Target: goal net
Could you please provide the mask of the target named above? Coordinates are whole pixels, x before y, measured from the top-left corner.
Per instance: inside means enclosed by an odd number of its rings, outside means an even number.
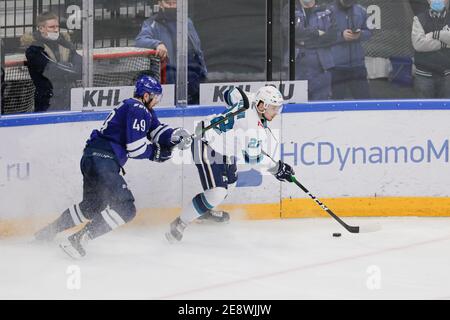
[[[133,86],[136,80],[140,75],[145,74],[151,75],[163,83],[165,83],[164,70],[160,71],[162,66],[159,59],[155,54],[155,50],[128,47],[126,48],[110,48],[94,49],[93,60],[93,68],[94,72],[93,79],[93,87]],[[34,94],[35,88],[28,71],[26,58],[22,55],[15,55],[13,56],[7,56],[5,60],[5,91],[3,99],[4,103],[3,114],[30,112],[34,111]],[[76,82],[75,87],[82,87],[82,80]]]

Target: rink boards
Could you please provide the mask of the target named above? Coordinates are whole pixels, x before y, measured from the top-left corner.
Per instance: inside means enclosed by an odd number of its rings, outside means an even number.
[[[450,128],[448,120],[450,111],[446,101],[376,101],[378,102],[316,103],[284,106],[283,114],[270,127],[281,144],[276,151],[285,162],[294,165],[297,179],[336,213],[343,216],[450,216],[449,183],[449,146]],[[35,114],[1,117],[0,123],[0,223],[4,226],[12,220],[54,216],[71,204],[81,201],[82,185],[79,162],[85,142],[91,131],[100,127],[107,112],[73,113]],[[190,162],[190,152],[176,155],[172,161],[161,164],[143,160],[127,162],[125,178],[136,199],[137,208],[144,213],[139,217],[142,221],[147,219],[167,220],[173,217],[184,204],[202,189],[195,168],[191,163],[182,164],[182,158]],[[270,175],[262,175],[247,164],[239,168],[240,176],[237,187],[227,199],[224,206],[240,217],[253,219],[307,217],[325,216],[322,210],[293,184],[280,183]],[[163,108],[157,110],[160,120],[174,127],[182,126],[192,131],[194,122],[209,114],[222,112],[223,107],[191,107],[187,109]]]

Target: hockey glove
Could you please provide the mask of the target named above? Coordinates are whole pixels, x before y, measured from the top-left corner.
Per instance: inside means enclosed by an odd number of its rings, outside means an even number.
[[[280,181],[292,182],[291,180],[291,176],[295,175],[293,168],[289,165],[279,160],[278,164],[274,169],[269,171]]]
[[[172,134],[171,138],[171,142],[174,146],[178,146],[179,149],[182,150],[189,148],[192,142],[192,136],[186,129],[182,128],[175,128]]]
[[[153,143],[152,145],[153,149],[153,152],[151,157],[150,158],[151,161],[158,162],[164,162],[168,160],[172,157],[172,149],[171,147],[161,146],[161,145],[157,143]]]

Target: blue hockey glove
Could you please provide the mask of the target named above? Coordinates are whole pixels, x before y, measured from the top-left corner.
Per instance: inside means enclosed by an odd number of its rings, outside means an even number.
[[[164,162],[168,160],[172,157],[172,149],[171,147],[161,146],[161,145],[157,143],[153,143],[152,145],[153,149],[153,152],[151,157],[150,158],[151,161],[158,162]]]

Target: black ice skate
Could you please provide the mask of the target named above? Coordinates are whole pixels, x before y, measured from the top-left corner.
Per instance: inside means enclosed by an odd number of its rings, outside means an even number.
[[[53,224],[50,224],[46,226],[38,231],[34,234],[35,240],[42,242],[49,242],[53,241],[57,234],[56,228],[55,228]]]
[[[230,216],[228,212],[222,211],[209,210],[204,214],[197,219],[201,222],[206,221],[210,221],[220,223],[225,223],[229,221],[230,220]]]
[[[86,254],[84,247],[88,240],[90,240],[88,229],[85,226],[83,229],[72,235],[67,238],[67,242],[60,244],[61,249],[72,258],[77,259],[84,257]]]
[[[165,234],[165,235],[167,239],[170,243],[174,243],[181,240],[183,236],[184,229],[188,226],[179,218],[181,217],[177,217],[170,225],[170,231]]]

